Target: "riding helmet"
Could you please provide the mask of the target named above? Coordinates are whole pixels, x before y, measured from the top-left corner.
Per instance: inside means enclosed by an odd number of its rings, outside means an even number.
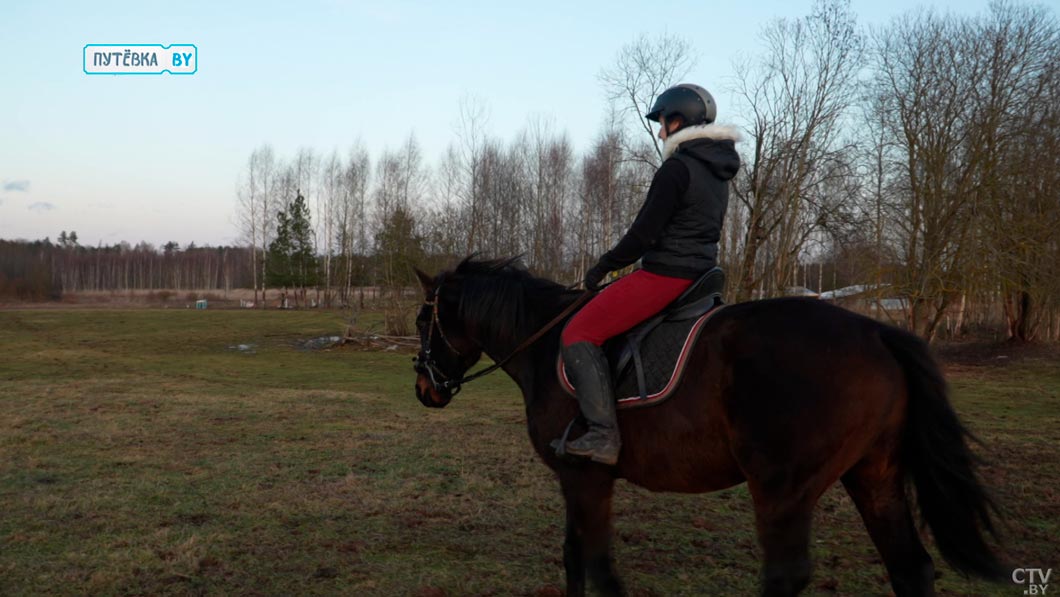
[[[683,83],[667,89],[658,96],[651,110],[645,116],[650,120],[659,122],[660,116],[669,119],[675,114],[682,116],[684,126],[713,123],[715,119],[717,109],[712,95],[704,88],[695,84]]]

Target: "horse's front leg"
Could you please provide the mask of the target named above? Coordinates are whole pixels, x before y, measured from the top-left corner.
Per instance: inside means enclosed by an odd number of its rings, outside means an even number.
[[[585,571],[581,533],[580,529],[572,514],[572,510],[568,501],[567,512],[566,533],[563,548],[563,560],[565,569],[567,589],[565,594],[569,597],[581,597],[585,595]]]
[[[611,548],[611,509],[614,480],[605,468],[589,463],[585,468],[569,470],[559,473],[566,505],[567,521],[564,548],[564,561],[567,578],[567,595],[571,597],[584,595],[586,570],[591,581],[603,595],[624,595],[625,591],[613,568]]]

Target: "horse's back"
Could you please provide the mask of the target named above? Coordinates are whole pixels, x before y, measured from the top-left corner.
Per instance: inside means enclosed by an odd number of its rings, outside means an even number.
[[[793,298],[755,301],[728,306],[709,321],[690,358],[690,370],[677,393],[666,404],[642,410],[625,419],[624,437],[628,437],[622,475],[649,488],[676,491],[709,491],[729,486],[755,475],[785,475],[788,463],[820,467],[823,476],[837,476],[859,459],[868,446],[903,413],[905,393],[902,371],[878,335],[883,324],[818,300]],[[666,485],[654,484],[665,477]]]

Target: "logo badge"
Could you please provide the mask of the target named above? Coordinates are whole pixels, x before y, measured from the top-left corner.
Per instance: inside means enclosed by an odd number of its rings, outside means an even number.
[[[197,47],[193,44],[173,44],[169,45],[157,44],[86,44],[83,49],[83,72],[89,75],[160,75],[166,73],[176,75],[189,75],[197,73],[198,68]]]
[[[1047,594],[1048,585],[1052,571],[1051,569],[1031,568],[1018,568],[1013,570],[1011,577],[1014,584],[1025,586],[1023,593],[1025,595],[1036,595],[1043,596]]]

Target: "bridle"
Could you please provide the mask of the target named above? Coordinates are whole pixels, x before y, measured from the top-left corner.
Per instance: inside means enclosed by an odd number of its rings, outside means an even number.
[[[439,294],[443,284],[439,283],[436,287],[430,300],[424,302],[424,306],[431,307],[431,321],[426,335],[421,334],[421,350],[423,358],[413,357],[414,370],[427,375],[435,391],[451,390],[451,397],[456,395],[464,384],[491,373],[506,364],[515,356],[538,340],[597,293],[590,291],[586,291],[543,327],[525,340],[507,356],[492,365],[460,379],[452,379],[441,370],[431,353],[431,342],[435,327],[447,347],[459,358],[463,355],[448,341],[441,324],[439,314]]]
[[[431,300],[424,302],[424,306],[431,307],[431,319],[426,337],[421,334],[421,351],[423,355],[423,360],[419,356],[413,357],[414,369],[418,372],[425,373],[429,378],[432,385],[436,391],[454,388],[451,395],[455,396],[461,389],[460,384],[471,379],[452,380],[440,369],[431,352],[431,342],[435,327],[448,348],[458,357],[463,355],[450,342],[446,336],[440,322],[439,313],[439,296],[441,283],[435,289]],[[441,378],[440,382],[437,377]]]

